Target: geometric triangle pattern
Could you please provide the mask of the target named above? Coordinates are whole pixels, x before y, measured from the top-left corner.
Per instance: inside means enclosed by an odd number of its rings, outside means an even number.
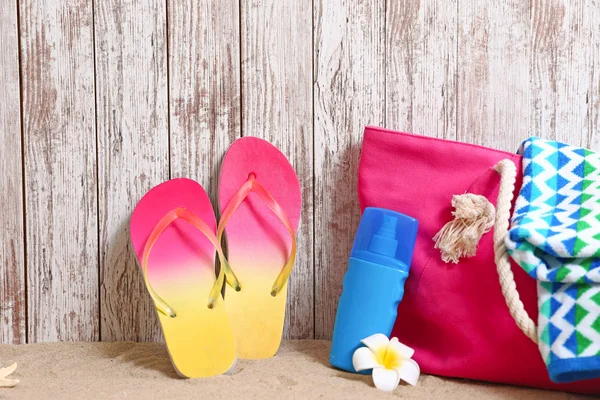
[[[593,300],[595,296],[600,297],[600,284],[584,284],[589,289],[584,291],[578,289],[582,284],[569,284],[545,282],[538,281],[538,303],[539,307],[538,324],[539,348],[542,356],[549,368],[555,361],[570,359],[574,361],[579,359],[593,357],[600,357],[600,304]],[[573,296],[572,293],[580,293],[580,296]],[[571,371],[576,371],[576,367],[572,367]]]
[[[523,143],[519,151],[523,157],[523,186],[516,201],[509,234],[506,239],[506,244],[511,257],[536,279],[543,281],[570,283],[585,282],[600,283],[600,155],[590,150],[553,141],[536,138],[530,138]]]
[[[529,275],[538,280],[538,330],[540,351],[550,370],[553,362],[566,359],[577,360],[588,357],[600,357],[600,155],[590,150],[557,142],[533,137],[524,142],[518,152],[523,156],[523,184],[516,201],[509,231],[505,241],[509,254]],[[578,372],[575,362],[572,372]]]

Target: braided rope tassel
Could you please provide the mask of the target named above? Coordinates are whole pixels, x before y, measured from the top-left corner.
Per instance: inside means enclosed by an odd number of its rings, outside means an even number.
[[[450,262],[459,263],[461,257],[471,257],[475,255],[477,250],[477,246],[482,236],[491,230],[494,225],[495,210],[493,205],[484,196],[467,193],[453,196],[452,205],[455,210],[452,214],[454,219],[446,224],[433,238],[435,242],[435,248],[441,250],[442,260],[447,263]]]

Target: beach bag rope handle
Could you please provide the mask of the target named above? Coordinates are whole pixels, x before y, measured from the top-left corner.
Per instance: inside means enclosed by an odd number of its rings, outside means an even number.
[[[495,261],[503,294],[511,314],[517,325],[523,332],[527,336],[536,343],[538,343],[537,327],[526,311],[518,293],[511,266],[507,249],[505,244],[505,240],[509,227],[510,214],[515,186],[517,170],[515,165],[510,159],[503,159],[494,168],[500,175],[500,186],[497,201],[493,236],[494,244]]]
[[[505,242],[505,238],[508,233],[512,203],[517,171],[515,164],[510,159],[503,159],[493,169],[500,174],[500,185],[496,207],[484,196],[470,193],[454,195],[452,201],[454,219],[445,224],[442,228],[433,238],[435,242],[435,248],[440,250],[443,262],[459,263],[461,258],[475,256],[478,244],[483,235],[493,229],[493,236],[495,261],[502,291],[511,314],[518,326],[527,336],[537,343],[538,339],[536,326],[527,313],[517,290]]]

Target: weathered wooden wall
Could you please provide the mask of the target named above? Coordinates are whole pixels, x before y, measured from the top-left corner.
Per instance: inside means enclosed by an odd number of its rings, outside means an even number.
[[[18,343],[58,340],[161,340],[160,329],[129,244],[127,226],[132,207],[149,188],[169,178],[185,176],[200,181],[215,200],[219,162],[230,143],[243,135],[261,136],[273,142],[290,158],[300,177],[304,202],[298,259],[290,286],[286,333],[287,338],[330,338],[351,242],[360,217],[356,196],[356,177],[363,127],[369,124],[491,146],[512,151],[529,135],[543,136],[600,150],[600,0],[492,0],[481,3],[463,0],[318,0],[308,1],[248,0],[128,0],[84,1],[9,0],[0,5],[0,303],[0,343]]]

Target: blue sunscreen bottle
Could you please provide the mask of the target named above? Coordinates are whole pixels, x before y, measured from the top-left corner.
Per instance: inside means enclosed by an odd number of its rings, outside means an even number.
[[[343,283],[343,290],[339,301],[333,334],[330,361],[331,365],[346,371],[355,372],[352,362],[352,356],[356,349],[363,346],[360,341],[373,334],[380,333],[390,336],[397,316],[397,309],[404,293],[404,284],[409,273],[418,227],[417,219],[390,210],[378,208],[365,208],[355,239]]]

